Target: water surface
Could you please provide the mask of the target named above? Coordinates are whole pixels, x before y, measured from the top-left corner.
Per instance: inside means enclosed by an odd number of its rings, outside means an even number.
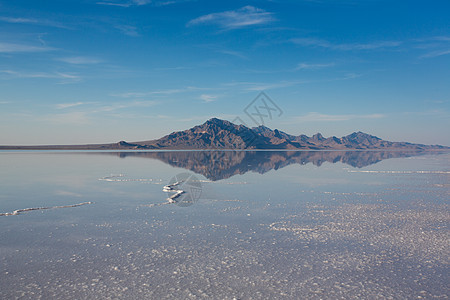
[[[449,234],[450,154],[442,154],[366,151],[230,151],[112,152],[0,152],[0,262],[0,299],[46,299],[50,298],[79,299],[147,298],[152,299],[275,299],[448,298]],[[163,187],[175,183],[184,193],[173,201],[167,200],[173,193],[163,191]]]

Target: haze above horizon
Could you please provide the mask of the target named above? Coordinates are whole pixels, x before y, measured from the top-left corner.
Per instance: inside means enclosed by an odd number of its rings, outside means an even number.
[[[264,125],[297,135],[321,133],[325,136],[342,136],[357,131],[363,131],[386,140],[450,146],[450,84],[450,3],[446,1],[422,1],[352,0],[256,1],[124,0],[10,1],[0,0],[0,145],[73,144],[102,143],[156,139],[171,132],[187,129],[214,117],[232,121],[238,117],[250,127],[261,126],[244,111],[263,90],[280,109],[280,113],[264,120]]]

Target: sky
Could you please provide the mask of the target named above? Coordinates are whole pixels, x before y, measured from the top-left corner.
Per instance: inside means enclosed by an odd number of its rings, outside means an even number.
[[[346,135],[360,130],[387,140],[450,146],[450,1],[334,0],[209,1],[205,0],[0,0],[0,145],[76,144],[150,140],[203,123],[214,116],[252,127],[262,125],[296,135],[322,133],[325,137]]]

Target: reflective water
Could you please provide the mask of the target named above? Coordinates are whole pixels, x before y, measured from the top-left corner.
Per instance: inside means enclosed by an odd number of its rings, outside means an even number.
[[[449,234],[450,154],[386,152],[266,151],[174,151],[166,152],[0,152],[0,299],[115,299],[311,299],[448,298]],[[179,197],[173,197],[174,191],[182,191]]]

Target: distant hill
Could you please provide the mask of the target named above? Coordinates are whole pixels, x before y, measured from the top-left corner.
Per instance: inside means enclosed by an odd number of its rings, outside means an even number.
[[[74,145],[48,146],[0,146],[0,149],[32,149],[91,150],[113,150],[140,149],[144,150],[159,149],[184,149],[188,150],[195,149],[231,149],[235,150],[242,149],[289,149],[294,150],[298,149],[311,150],[405,150],[450,150],[450,147],[435,145],[414,144],[405,142],[392,142],[383,140],[375,136],[361,132],[356,132],[340,138],[334,136],[327,138],[318,133],[310,137],[303,135],[291,135],[277,129],[273,130],[264,126],[249,128],[243,125],[237,125],[225,120],[213,118],[204,123],[189,129],[175,132],[155,140],[132,142],[121,141],[117,143],[109,144]]]

